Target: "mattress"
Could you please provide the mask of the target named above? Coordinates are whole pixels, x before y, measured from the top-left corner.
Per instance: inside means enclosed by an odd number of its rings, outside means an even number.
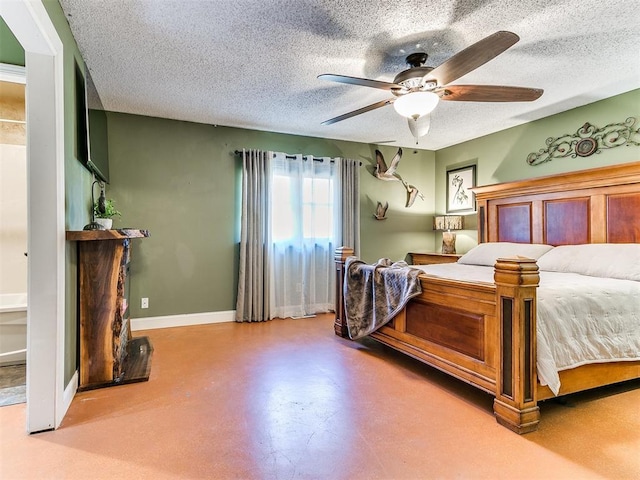
[[[537,370],[540,383],[548,386],[556,396],[560,388],[559,372],[586,364],[607,362],[640,360],[640,282],[630,280],[596,277],[578,274],[540,271],[540,285],[537,292]],[[430,275],[463,281],[493,283],[494,267],[457,264],[424,265],[415,266]]]

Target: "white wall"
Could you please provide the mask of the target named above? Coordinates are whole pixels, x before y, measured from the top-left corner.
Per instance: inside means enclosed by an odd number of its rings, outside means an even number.
[[[27,250],[27,204],[26,153],[26,147],[22,145],[14,145],[0,144],[0,294],[11,293],[27,293],[27,258],[24,254]]]
[[[14,81],[0,81],[0,293],[27,293],[27,259],[24,254],[27,250],[27,204],[25,94],[24,75],[22,71],[22,76]],[[6,69],[15,67],[2,65],[2,79],[14,72]]]

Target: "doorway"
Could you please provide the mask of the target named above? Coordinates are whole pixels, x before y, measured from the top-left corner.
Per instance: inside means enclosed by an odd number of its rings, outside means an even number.
[[[62,43],[42,3],[20,0],[12,2],[0,2],[0,15],[24,48],[26,61],[27,147],[28,229],[27,249],[28,253],[27,294],[29,299],[27,314],[27,385],[26,430],[30,433],[53,429],[59,426],[75,392],[73,386],[64,386],[65,271],[64,111],[64,76]]]
[[[0,272],[0,407],[26,402],[26,353],[27,331],[27,193],[26,164],[25,68],[0,65],[0,264],[2,268]],[[22,75],[15,75],[19,81],[15,81],[8,75],[10,81],[5,81],[3,72],[9,67],[12,72],[22,71]]]

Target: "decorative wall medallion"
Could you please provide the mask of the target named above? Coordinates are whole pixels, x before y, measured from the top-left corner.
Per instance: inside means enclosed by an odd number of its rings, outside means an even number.
[[[640,132],[640,128],[635,128],[636,118],[630,117],[623,122],[609,124],[601,129],[587,122],[573,134],[566,134],[556,138],[551,137],[546,140],[547,148],[529,154],[526,160],[528,164],[533,166],[548,162],[556,158],[577,157],[586,157],[602,151],[624,145],[631,145],[640,146],[640,138],[636,137]]]
[[[597,142],[592,138],[585,138],[578,141],[575,147],[576,154],[581,157],[585,157],[589,156],[595,152],[597,148]]]

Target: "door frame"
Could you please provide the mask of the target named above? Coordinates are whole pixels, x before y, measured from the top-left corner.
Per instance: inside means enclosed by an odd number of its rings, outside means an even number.
[[[65,228],[64,141],[64,84],[63,45],[43,3],[27,0],[0,1],[0,14],[25,50],[26,81],[28,234],[27,384],[26,429],[29,434],[59,427],[75,392],[72,381],[67,389],[64,383],[65,290]]]

